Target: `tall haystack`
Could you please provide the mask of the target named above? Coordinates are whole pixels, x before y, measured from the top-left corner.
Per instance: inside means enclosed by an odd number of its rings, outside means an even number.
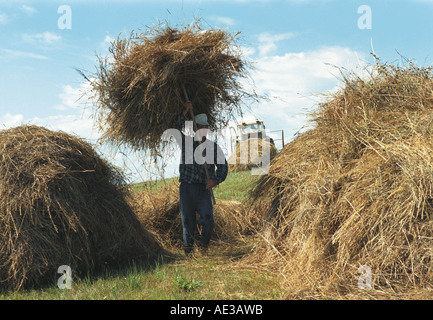
[[[118,39],[112,43],[110,50],[112,56],[105,59],[101,58],[97,71],[90,83],[95,96],[96,118],[103,133],[103,140],[121,144],[126,144],[137,150],[161,151],[161,138],[165,130],[172,128],[183,108],[186,98],[184,88],[194,107],[195,114],[206,113],[212,130],[223,128],[231,116],[241,113],[242,98],[253,95],[244,91],[239,81],[246,76],[247,63],[236,43],[238,37],[223,30],[204,30],[196,25],[183,28],[160,27],[150,28],[140,34],[131,33],[128,39]]]
[[[288,290],[293,294],[305,289],[311,293],[342,293],[370,287],[393,293],[401,293],[408,289],[426,288],[433,284],[433,69],[414,66],[398,67],[378,62],[370,68],[369,76],[364,79],[352,74],[344,76],[344,87],[321,104],[313,117],[316,126],[290,143],[276,156],[267,175],[262,177],[252,191],[258,213],[266,207],[266,221],[261,234],[263,239],[254,258],[279,267],[291,284]]]
[[[58,277],[57,270],[62,265],[70,266],[73,276],[90,274],[103,267],[118,266],[126,263],[131,259],[147,261],[158,254],[160,247],[153,238],[141,225],[128,203],[128,195],[123,186],[123,177],[119,171],[100,158],[88,143],[62,132],[54,132],[38,126],[23,126],[0,131],[0,242],[0,286],[7,288],[36,287],[47,284],[55,284]]]

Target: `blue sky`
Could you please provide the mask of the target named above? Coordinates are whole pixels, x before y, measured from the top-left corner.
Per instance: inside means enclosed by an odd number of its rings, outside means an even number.
[[[368,0],[362,1],[340,0],[176,0],[124,1],[66,0],[10,1],[0,0],[0,129],[30,123],[42,125],[54,130],[63,130],[95,142],[99,133],[92,128],[91,107],[82,100],[77,101],[85,86],[81,77],[73,68],[95,72],[96,54],[107,55],[110,41],[120,35],[126,36],[133,30],[139,30],[167,20],[172,26],[189,24],[196,18],[201,18],[205,26],[212,28],[222,28],[231,32],[241,32],[240,44],[249,60],[253,61],[255,68],[251,73],[257,92],[279,97],[253,107],[252,115],[263,119],[270,130],[284,129],[286,141],[307,122],[305,113],[314,108],[316,100],[312,95],[335,89],[340,83],[336,77],[337,71],[327,64],[354,69],[365,61],[372,62],[370,52],[373,46],[376,53],[386,62],[401,63],[398,53],[407,58],[414,59],[419,65],[430,66],[433,62],[433,1],[424,0]],[[71,29],[60,29],[58,23],[65,11],[57,12],[62,4],[70,7]],[[365,11],[357,12],[362,4],[371,10],[371,28],[363,29],[359,28],[359,20],[364,17]],[[115,155],[112,161],[120,161]]]

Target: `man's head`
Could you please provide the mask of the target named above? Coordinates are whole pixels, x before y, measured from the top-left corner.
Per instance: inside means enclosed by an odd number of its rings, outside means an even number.
[[[207,115],[203,113],[199,114],[195,116],[195,121],[198,127],[200,125],[205,126],[209,126],[209,124],[207,120]]]
[[[195,116],[195,121],[197,125],[197,130],[206,129],[201,131],[203,140],[205,139],[208,131],[209,123],[208,123],[206,114],[202,113]]]

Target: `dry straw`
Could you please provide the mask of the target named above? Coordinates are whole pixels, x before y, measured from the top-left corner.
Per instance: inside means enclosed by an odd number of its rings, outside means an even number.
[[[258,213],[265,211],[267,220],[261,233],[262,241],[257,247],[255,258],[268,265],[279,267],[290,283],[289,294],[293,296],[304,290],[310,294],[344,294],[358,292],[359,268],[366,265],[372,270],[371,284],[375,290],[394,294],[431,287],[433,272],[433,77],[432,68],[418,67],[409,62],[407,66],[398,67],[378,61],[366,69],[370,73],[362,78],[354,74],[344,74],[342,89],[326,99],[312,116],[316,126],[290,143],[276,156],[267,175],[262,177],[252,191]]]
[[[132,204],[139,219],[167,250],[175,250],[183,247],[182,232],[182,226],[180,214],[179,194],[178,184],[171,184],[156,190],[145,190],[134,193]],[[250,213],[243,203],[237,201],[223,200],[219,200],[214,206],[215,227],[211,241],[218,241],[226,243],[232,243],[241,238],[254,232],[256,220]],[[200,232],[199,227],[196,231],[197,238]]]
[[[96,74],[90,82],[96,103],[96,118],[103,133],[102,140],[113,142],[118,145],[125,143],[136,150],[151,150],[157,152],[161,150],[161,136],[166,129],[172,128],[183,108],[186,98],[183,91],[183,85],[194,106],[195,114],[206,113],[212,130],[217,130],[225,126],[230,118],[241,113],[242,98],[254,97],[243,89],[239,81],[246,76],[247,63],[243,58],[236,43],[238,35],[234,35],[222,30],[203,30],[196,24],[189,27],[181,28],[161,27],[149,28],[140,34],[131,33],[130,38],[113,40],[110,50],[112,56],[105,58],[99,58],[100,63]]]
[[[22,126],[0,132],[0,234],[0,287],[18,289],[24,287],[37,287],[48,284],[55,284],[58,277],[57,268],[63,265],[70,265],[73,276],[92,274],[103,268],[123,265],[132,259],[148,261],[161,252],[159,244],[153,238],[141,225],[128,203],[128,195],[123,186],[123,177],[119,171],[100,158],[88,143],[82,140],[61,132],[54,132],[38,126]]]

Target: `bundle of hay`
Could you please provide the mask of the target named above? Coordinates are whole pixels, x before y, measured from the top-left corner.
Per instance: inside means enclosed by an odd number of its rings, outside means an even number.
[[[178,188],[176,184],[164,186],[156,192],[153,190],[146,190],[135,193],[132,204],[139,219],[157,238],[159,243],[161,243],[168,249],[177,249],[183,247],[182,228]],[[220,241],[229,242],[238,239],[244,235],[252,234],[254,226],[250,220],[245,205],[239,201],[218,200],[214,207],[214,211],[215,227],[212,239]],[[200,230],[197,230],[196,235],[198,236]]]
[[[153,233],[160,243],[166,248],[170,249],[174,247],[178,247],[182,242],[182,228],[180,216],[179,196],[178,185],[177,184],[163,186],[158,191],[150,189],[134,192],[131,203],[136,213],[139,220],[143,225],[147,226],[149,231]]]
[[[62,132],[54,132],[38,126],[22,126],[0,132],[0,226],[0,283],[2,287],[17,289],[31,286],[35,287],[47,284],[54,284],[59,276],[56,269],[63,264],[71,267],[73,276],[90,274],[97,271],[102,267],[122,265],[132,259],[150,259],[156,256],[160,250],[159,245],[141,225],[128,203],[128,195],[122,186],[123,178],[120,172],[99,157],[88,143]]]
[[[252,168],[260,166],[263,155],[263,145],[265,145],[265,151],[269,150],[269,156],[270,160],[274,158],[277,152],[275,145],[269,141],[258,138],[253,138],[242,141],[236,145],[235,152],[232,153],[228,159],[229,171],[234,172],[249,170]]]
[[[118,39],[112,43],[110,59],[100,59],[100,64],[91,86],[95,95],[97,115],[97,120],[103,133],[102,140],[121,144],[126,143],[137,150],[160,150],[161,137],[165,130],[171,128],[182,111],[186,97],[183,90],[185,88],[189,99],[193,102],[195,114],[206,113],[212,130],[217,130],[226,124],[230,116],[235,112],[240,113],[241,98],[248,94],[243,90],[237,79],[245,76],[246,61],[241,58],[240,51],[235,45],[236,37],[222,30],[202,30],[196,26],[181,29],[156,27],[139,35],[131,34],[129,39]]]
[[[389,290],[393,293],[400,293],[410,288],[426,288],[432,285],[433,265],[433,69],[413,66],[397,67],[377,62],[370,70],[369,78],[361,78],[355,75],[345,75],[343,89],[326,100],[314,115],[315,128],[300,136],[287,146],[275,157],[268,174],[262,177],[252,191],[259,213],[266,208],[268,222],[261,233],[264,240],[258,247],[256,258],[279,267],[289,280],[291,295],[302,290],[323,294],[355,292],[369,275],[359,273],[371,269],[371,286],[375,289]]]

